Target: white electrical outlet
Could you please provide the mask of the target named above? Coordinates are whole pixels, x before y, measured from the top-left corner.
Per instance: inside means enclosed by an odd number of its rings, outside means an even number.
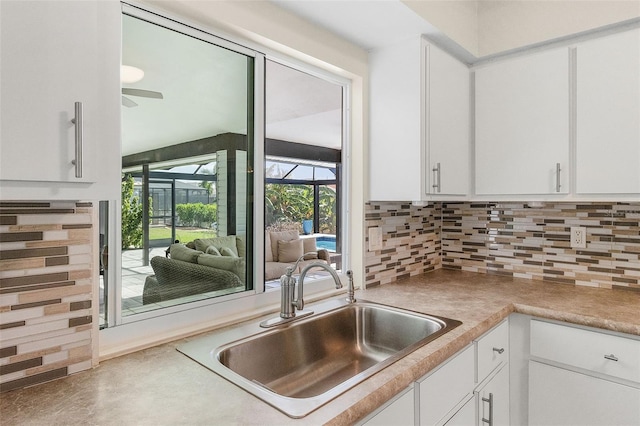
[[[586,248],[586,228],[582,227],[571,227],[570,234],[571,248]]]
[[[380,227],[373,227],[368,229],[368,251],[374,251],[382,249],[382,231]]]

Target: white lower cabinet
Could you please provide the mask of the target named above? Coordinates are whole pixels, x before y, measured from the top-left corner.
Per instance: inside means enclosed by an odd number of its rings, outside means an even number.
[[[530,326],[530,356],[528,374],[529,425],[640,425],[640,341],[637,337],[599,332],[595,330],[557,324],[533,319]]]
[[[501,426],[511,424],[537,426],[570,425],[640,425],[640,337],[590,328],[536,319],[526,315],[515,314],[510,320],[505,320],[422,378],[400,395],[364,420],[367,425]]]
[[[550,426],[557,425],[640,425],[640,389],[625,385],[533,361],[529,362],[529,425],[533,426],[538,425]]]
[[[386,404],[364,419],[361,425],[374,426],[387,426],[391,425],[404,426],[413,426],[415,423],[415,400],[414,387],[413,385],[394,398]]]
[[[484,383],[479,386],[475,393],[478,406],[477,424],[479,426],[499,426],[503,425],[508,426],[510,423],[510,394],[509,371],[509,365],[505,364]]]
[[[475,397],[470,397],[467,401],[445,424],[447,426],[464,426],[475,425],[477,416],[476,401]]]
[[[469,346],[416,383],[417,394],[417,401],[419,405],[419,425],[437,425],[444,424],[473,393],[475,360],[474,346]]]

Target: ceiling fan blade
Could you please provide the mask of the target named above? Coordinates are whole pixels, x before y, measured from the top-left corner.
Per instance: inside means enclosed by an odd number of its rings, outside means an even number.
[[[147,90],[128,88],[122,88],[122,94],[133,96],[136,96],[157,99],[163,99],[163,94],[160,92]]]
[[[124,96],[122,96],[122,105],[126,107],[134,107],[138,106],[138,104],[130,99]]]

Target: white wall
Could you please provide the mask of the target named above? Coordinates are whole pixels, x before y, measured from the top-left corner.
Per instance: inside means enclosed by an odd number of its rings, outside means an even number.
[[[403,3],[465,49],[477,57],[478,45],[478,1],[474,0],[435,0],[431,1],[417,0],[402,0]]]
[[[407,6],[474,56],[481,57],[542,42],[640,17],[640,0],[432,0],[400,0]]]
[[[480,0],[478,10],[478,56],[484,56],[589,30],[627,20],[640,17],[640,0],[608,0],[590,1],[562,0],[528,1]]]

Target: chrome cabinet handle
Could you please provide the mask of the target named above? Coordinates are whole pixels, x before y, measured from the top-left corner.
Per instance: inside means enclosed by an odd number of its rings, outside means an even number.
[[[497,354],[501,354],[506,350],[503,348],[498,348],[495,347],[494,346],[493,351],[499,353]]]
[[[434,179],[435,183],[431,186],[436,190],[437,194],[441,192],[441,167],[440,163],[436,163],[436,165],[432,170],[434,173]]]
[[[488,419],[482,417],[482,422],[486,423],[490,426],[493,426],[493,394],[489,392],[489,398],[486,398],[482,397],[482,401],[484,402],[488,402],[489,404],[489,414]]]
[[[556,163],[556,192],[560,192],[561,185],[560,180],[561,167],[560,163]]]
[[[619,359],[613,354],[608,354],[610,355],[604,355],[604,358],[608,360],[616,361],[616,363]]]
[[[75,168],[75,178],[82,178],[83,174],[83,107],[82,102],[75,102],[75,116],[71,121],[75,126],[75,159],[71,161]]]

